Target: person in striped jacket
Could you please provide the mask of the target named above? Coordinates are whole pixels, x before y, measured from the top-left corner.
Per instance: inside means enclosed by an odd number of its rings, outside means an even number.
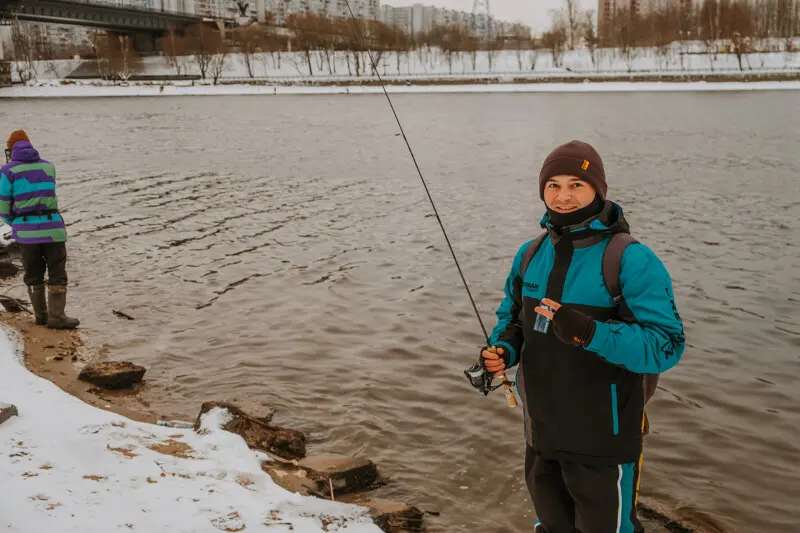
[[[6,154],[7,164],[0,169],[0,217],[11,227],[13,239],[21,245],[24,278],[34,311],[35,323],[53,329],[73,329],[79,325],[79,320],[67,316],[65,312],[68,277],[66,271],[66,242],[67,234],[64,221],[59,212],[55,186],[56,169],[52,163],[42,159],[23,129],[12,132],[8,140]],[[49,291],[45,292],[45,275],[47,271]]]

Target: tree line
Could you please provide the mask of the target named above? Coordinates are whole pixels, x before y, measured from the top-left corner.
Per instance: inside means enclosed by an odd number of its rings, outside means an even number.
[[[551,27],[540,36],[531,36],[522,26],[515,26],[505,35],[488,38],[472,34],[465,25],[435,26],[425,33],[408,35],[399,28],[374,20],[331,19],[319,14],[303,13],[287,16],[281,29],[274,24],[274,15],[267,13],[267,24],[251,24],[223,33],[214,25],[196,24],[181,34],[171,28],[158,44],[159,52],[178,75],[186,74],[193,65],[203,78],[220,79],[232,53],[240,54],[250,78],[255,77],[256,63],[269,61],[280,70],[284,52],[297,52],[289,57],[300,74],[314,75],[314,70],[338,75],[336,57],[344,54],[349,75],[369,74],[372,67],[361,46],[369,49],[376,64],[381,64],[388,52],[394,59],[399,74],[402,57],[415,53],[421,60],[435,50],[448,63],[451,72],[457,59],[469,56],[475,71],[479,52],[488,58],[490,71],[497,53],[502,50],[515,50],[521,71],[535,69],[537,58],[543,53],[550,53],[554,67],[561,66],[566,52],[580,48],[588,50],[592,64],[599,67],[598,54],[600,50],[612,50],[623,57],[630,71],[636,57],[645,49],[654,50],[666,63],[672,59],[678,45],[681,63],[685,54],[695,52],[687,43],[700,44],[710,59],[712,68],[718,54],[735,53],[742,71],[750,53],[765,53],[777,51],[795,52],[792,37],[800,35],[800,3],[787,0],[706,0],[700,4],[680,2],[663,9],[640,13],[626,8],[618,9],[598,23],[596,11],[580,9],[577,0],[565,0],[562,8],[552,13]],[[16,22],[12,26],[13,57],[21,77],[35,77],[37,61],[50,61],[75,54],[95,59],[100,76],[111,79],[126,79],[140,67],[141,59],[127,36],[91,30],[88,45],[61,51],[38,26]]]
[[[630,65],[642,48],[655,49],[659,55],[666,56],[674,51],[674,44],[701,43],[705,48],[704,53],[711,55],[711,66],[719,53],[736,53],[741,70],[743,55],[756,52],[795,52],[793,38],[800,35],[800,3],[789,0],[707,0],[701,3],[689,2],[670,3],[667,7],[640,13],[629,8],[618,9],[598,26],[595,11],[581,11],[576,0],[565,0],[563,8],[553,14],[551,28],[541,36],[542,45],[552,52],[556,64],[565,50],[585,45],[594,63],[597,48],[612,48],[618,50]]]

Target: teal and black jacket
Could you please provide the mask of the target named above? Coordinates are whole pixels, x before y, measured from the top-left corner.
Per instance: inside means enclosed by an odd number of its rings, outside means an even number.
[[[604,282],[601,268],[604,251],[614,233],[629,233],[629,228],[620,207],[607,201],[601,213],[582,223],[556,232],[546,214],[540,224],[550,233],[530,262],[522,280],[520,273],[523,256],[530,242],[523,245],[515,257],[505,285],[505,297],[497,311],[498,322],[490,337],[490,344],[505,347],[510,351],[510,368],[518,364],[517,385],[525,411],[526,439],[531,446],[545,457],[591,464],[619,464],[638,461],[641,450],[644,409],[643,374],[661,374],[677,364],[686,347],[683,325],[675,304],[670,276],[659,258],[643,244],[633,243],[626,248],[622,257],[620,277],[623,298],[632,315],[624,322]],[[583,348],[565,344],[554,337],[552,324],[546,335],[534,330],[535,308],[544,297],[565,304],[571,304],[595,320],[596,330],[590,343]]]

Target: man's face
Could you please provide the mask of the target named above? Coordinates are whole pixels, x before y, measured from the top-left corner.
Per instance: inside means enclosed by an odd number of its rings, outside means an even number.
[[[596,196],[596,192],[591,185],[577,177],[566,175],[553,176],[546,182],[544,192],[544,200],[548,208],[558,213],[567,213],[572,212],[587,206],[592,203]]]

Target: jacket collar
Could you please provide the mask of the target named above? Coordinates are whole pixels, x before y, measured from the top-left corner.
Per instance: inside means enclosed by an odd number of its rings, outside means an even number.
[[[574,248],[581,248],[593,245],[601,241],[611,234],[618,233],[629,233],[629,226],[624,217],[622,209],[618,204],[607,200],[599,213],[577,224],[556,229],[553,225],[548,214],[544,215],[540,222],[541,227],[547,230],[554,245],[561,239],[568,238],[572,240]]]

